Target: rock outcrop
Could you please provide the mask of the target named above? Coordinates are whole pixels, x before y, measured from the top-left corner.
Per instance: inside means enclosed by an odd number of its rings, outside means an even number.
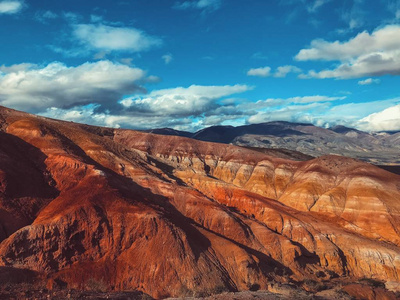
[[[105,289],[124,290],[139,290],[158,298],[196,293],[201,294],[254,289],[267,289],[271,282],[299,282],[306,279],[319,281],[331,278],[346,281],[365,277],[388,282],[398,282],[400,274],[400,177],[360,161],[338,156],[326,156],[304,162],[286,160],[236,146],[203,142],[182,137],[158,135],[128,130],[102,128],[42,118],[0,107],[0,268],[25,270],[47,280],[50,286],[58,282],[72,288],[85,289],[92,281],[101,284]]]

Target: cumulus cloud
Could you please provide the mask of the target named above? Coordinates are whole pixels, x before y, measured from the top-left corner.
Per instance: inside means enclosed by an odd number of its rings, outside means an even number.
[[[358,81],[358,84],[361,85],[365,85],[378,84],[380,83],[380,79],[366,78],[368,79]]]
[[[271,72],[271,68],[267,66],[265,67],[256,68],[252,68],[247,71],[247,75],[249,76],[264,77],[268,77],[272,75],[277,78],[282,78],[286,77],[289,73],[299,73],[303,70],[295,66],[290,65],[286,65],[284,66],[279,66],[273,74]]]
[[[283,78],[287,76],[287,74],[292,73],[300,73],[302,70],[299,68],[295,66],[289,65],[284,65],[286,66],[281,66],[277,68],[276,72],[274,73],[274,77]]]
[[[267,77],[271,75],[270,73],[271,69],[271,68],[267,66],[268,67],[255,68],[249,69],[247,73],[248,76]]]
[[[190,9],[197,9],[205,11],[213,11],[217,10],[221,7],[222,1],[223,0],[191,0],[193,1],[176,2],[174,6],[175,9],[185,10]]]
[[[153,91],[147,95],[143,96],[136,96],[124,99],[120,102],[124,107],[128,108],[132,111],[146,113],[176,116],[197,116],[207,112],[214,108],[217,108],[216,100],[220,99],[220,98],[244,92],[249,90],[252,88],[246,85],[206,86],[193,85],[187,88],[180,87],[176,88],[159,90]]]
[[[317,72],[312,70],[300,78],[338,78],[342,79],[363,77],[368,76],[380,76],[388,74],[395,75],[400,75],[400,25],[389,25],[376,30],[371,34],[365,31],[359,34],[350,40],[343,42],[338,41],[330,42],[323,40],[315,40],[311,42],[311,46],[307,49],[302,49],[294,58],[300,61],[316,60],[337,61],[342,62],[334,69]]]
[[[15,14],[22,10],[23,6],[23,2],[21,1],[0,1],[0,14]]]
[[[300,77],[307,78],[320,78],[318,79],[333,78],[344,79],[365,77],[370,76],[396,75],[400,75],[400,51],[394,51],[391,53],[386,53],[382,52],[378,53],[373,53],[362,56],[352,61],[341,64],[336,68],[331,70],[324,70],[317,72],[313,71],[309,71],[307,75]]]
[[[119,100],[123,95],[141,91],[142,93],[143,88],[140,84],[147,79],[144,71],[138,68],[133,68],[125,65],[117,64],[107,61],[100,61],[95,63],[87,63],[74,67],[70,67],[58,62],[54,62],[42,68],[34,65],[25,64],[4,68],[2,73],[0,73],[0,104],[10,107],[24,110],[34,112],[42,111],[50,107],[66,108],[81,105],[96,103],[106,106]]]
[[[334,43],[319,39],[312,41],[310,48],[301,50],[295,57],[295,59],[300,61],[313,60],[336,60],[340,61],[358,58],[361,56],[383,51],[394,51],[399,49],[400,43],[400,25],[389,25],[380,29],[376,30],[371,34],[366,31],[360,33],[355,37],[345,42],[335,41]]]
[[[163,59],[165,64],[169,64],[173,59],[173,58],[172,54],[168,53],[164,55],[163,54],[162,59]]]
[[[149,35],[138,29],[130,27],[117,27],[100,24],[77,24],[73,26],[73,37],[80,43],[90,49],[110,51],[117,51],[138,52],[148,50],[154,47],[160,46],[162,43],[161,39]]]
[[[369,131],[391,131],[400,130],[400,104],[393,106],[376,113],[373,113],[364,118],[359,121],[357,125],[364,130]]]

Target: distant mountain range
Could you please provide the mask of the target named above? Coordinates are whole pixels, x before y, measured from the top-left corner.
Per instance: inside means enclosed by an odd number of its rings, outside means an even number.
[[[315,126],[311,124],[299,123],[294,123],[279,121],[266,123],[246,125],[236,127],[232,126],[212,126],[193,133],[166,128],[150,130],[146,132],[164,135],[173,135],[192,138],[197,140],[230,144],[241,146],[254,148],[285,149],[300,152],[308,156],[317,157],[324,155],[331,154],[341,155],[359,159],[378,165],[400,165],[400,132],[385,132],[369,133],[339,125],[328,129]]]

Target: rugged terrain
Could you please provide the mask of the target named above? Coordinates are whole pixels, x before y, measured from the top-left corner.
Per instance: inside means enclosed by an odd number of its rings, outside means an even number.
[[[306,161],[294,161],[237,146],[199,141],[183,137],[159,135],[129,130],[103,128],[48,119],[0,107],[0,283],[19,284],[26,281],[41,282],[48,289],[63,288],[83,290],[95,285],[102,290],[141,291],[157,298],[252,290],[271,290],[279,283],[291,284],[312,292],[331,286],[369,280],[379,283],[379,289],[400,290],[400,177],[366,163],[354,159],[330,155]]]
[[[393,165],[397,168],[400,164],[400,132],[390,132],[368,133],[355,129],[342,126],[337,126],[327,129],[308,124],[284,122],[269,122],[266,123],[247,125],[235,127],[231,126],[214,126],[206,128],[194,133],[173,130],[168,128],[151,130],[150,132],[166,135],[174,135],[188,137],[199,140],[231,144],[248,147],[275,149],[283,149],[300,152],[313,157],[332,154],[341,155],[358,159],[377,165]],[[299,159],[299,157],[294,156],[293,159]]]

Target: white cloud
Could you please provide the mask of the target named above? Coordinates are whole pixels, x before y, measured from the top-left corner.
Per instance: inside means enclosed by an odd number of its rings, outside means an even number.
[[[371,34],[365,31],[359,34],[355,37],[345,42],[336,41],[334,42],[328,42],[324,40],[315,40],[311,42],[311,46],[307,49],[302,49],[294,58],[301,61],[314,60],[341,61],[340,65],[334,69],[317,72],[311,71],[305,75],[301,75],[300,78],[338,78],[342,79],[363,77],[368,76],[381,76],[387,74],[396,75],[400,75],[400,25],[390,25],[376,30]]]
[[[273,121],[279,121],[302,122],[311,122],[311,116],[316,115],[316,111],[324,111],[328,109],[329,105],[325,103],[309,103],[304,105],[289,105],[282,108],[272,110],[264,111],[260,111],[253,115],[248,118],[247,122],[251,124]]]
[[[322,102],[331,102],[339,100],[343,100],[347,98],[345,96],[339,97],[333,97],[318,95],[314,95],[310,96],[299,96],[287,98],[269,98],[265,100],[259,100],[256,102],[251,103],[247,103],[243,105],[242,109],[250,108],[255,109],[259,109],[269,107],[274,107],[287,105],[294,104],[304,104]]]
[[[267,77],[272,75],[275,77],[279,78],[283,78],[287,76],[287,74],[292,73],[298,73],[302,71],[301,69],[295,66],[290,65],[286,65],[284,66],[279,66],[276,70],[274,74],[271,74],[271,68],[267,66],[266,67],[254,68],[249,69],[247,73],[248,76]]]
[[[368,79],[358,81],[358,84],[361,85],[379,84],[380,83],[380,79],[366,78]]]
[[[249,76],[266,77],[270,76],[271,74],[270,75],[271,68],[267,66],[268,67],[255,68],[251,68],[253,69],[248,70],[247,75]]]
[[[6,66],[4,65],[0,66],[0,76],[1,74],[2,73],[12,73],[21,71],[25,71],[32,68],[37,67],[37,65],[36,64],[26,63],[22,63],[20,64],[15,64],[10,66]]]
[[[370,76],[381,76],[389,74],[392,75],[400,75],[400,50],[387,53],[382,52],[378,53],[373,53],[359,57],[351,62],[347,62],[339,65],[337,68],[330,70],[323,70],[319,72],[311,71],[304,77],[308,78],[318,78],[322,79],[327,78],[337,78],[341,79],[356,78]]]
[[[349,103],[333,106],[331,107],[321,114],[314,114],[313,117],[315,119],[324,121],[331,126],[333,126],[338,124],[360,129],[361,130],[366,130],[365,126],[361,126],[360,120],[366,117],[371,114],[384,110],[392,106],[399,104],[400,100],[399,98],[391,98],[393,99],[380,100],[368,102]]]
[[[393,106],[376,113],[373,113],[362,119],[357,123],[358,127],[364,130],[369,131],[389,131],[400,130],[400,104]]]
[[[296,97],[288,98],[287,101],[293,103],[306,103],[325,102],[329,102],[334,101],[347,99],[346,98],[345,96],[339,97],[332,97],[317,95],[313,95],[315,96],[310,96]]]
[[[19,12],[23,7],[23,2],[21,1],[0,1],[0,14],[14,14]]]
[[[216,100],[220,99],[220,98],[244,92],[253,88],[246,85],[206,86],[193,85],[187,88],[180,87],[176,88],[159,90],[153,91],[149,94],[142,97],[140,96],[135,96],[122,100],[121,104],[132,111],[135,111],[143,113],[150,113],[154,115],[185,116],[196,116],[209,111],[214,108],[217,108]]]
[[[216,10],[220,8],[222,3],[222,0],[191,0],[193,1],[189,1],[179,2],[175,3],[174,8],[183,10],[190,9],[197,9],[205,11],[212,11]]]
[[[109,61],[100,61],[95,63],[87,63],[74,67],[70,67],[58,62],[54,62],[42,68],[34,65],[23,64],[6,69],[7,73],[0,73],[0,104],[10,107],[32,112],[42,111],[47,108],[54,107],[66,108],[78,105],[97,103],[107,106],[117,102],[124,95],[144,90],[139,84],[146,79],[144,71],[138,68],[132,68],[126,65],[116,64]]]
[[[148,50],[151,48],[156,47],[162,44],[161,39],[150,36],[138,29],[129,27],[116,27],[100,24],[78,24],[73,26],[73,36],[82,44],[91,49],[110,51],[117,51],[138,52]]]
[[[70,109],[64,109],[53,107],[49,108],[44,112],[40,113],[40,115],[61,120],[71,121],[79,123],[89,123],[93,125],[103,126],[106,125],[104,120],[105,115],[103,113],[97,114],[93,113],[96,106],[86,108],[82,107],[74,107]]]
[[[376,30],[371,34],[366,31],[361,32],[355,37],[345,42],[336,41],[334,42],[329,42],[321,39],[313,40],[309,49],[302,49],[295,57],[295,59],[300,61],[315,60],[331,60],[346,61],[357,58],[361,56],[384,51],[395,51],[399,49],[400,45],[400,25],[389,25],[380,29]]]
[[[274,77],[283,78],[287,76],[287,74],[292,73],[300,73],[301,71],[301,69],[295,66],[289,65],[284,65],[286,66],[282,66],[278,67],[274,75]]]
[[[287,76],[287,74],[292,73],[298,73],[302,71],[301,69],[295,66],[290,65],[287,65],[283,66],[279,66],[276,70],[274,74],[271,74],[271,68],[267,66],[265,67],[256,68],[252,68],[247,71],[247,75],[249,76],[266,77],[273,75],[275,77],[279,78],[283,78]]]
[[[247,116],[247,122],[252,124],[264,122],[275,121],[306,122],[316,124],[320,126],[324,125],[327,121],[331,108],[333,105],[340,106],[337,101],[341,101],[347,98],[345,96],[339,97],[334,97],[322,95],[313,95],[309,96],[298,96],[286,98],[271,98],[264,100],[260,100],[253,103],[243,103],[238,106],[238,110],[244,112],[244,116]]]
[[[165,64],[169,64],[173,59],[173,58],[172,54],[168,53],[164,55],[163,54],[162,59],[163,59]]]

